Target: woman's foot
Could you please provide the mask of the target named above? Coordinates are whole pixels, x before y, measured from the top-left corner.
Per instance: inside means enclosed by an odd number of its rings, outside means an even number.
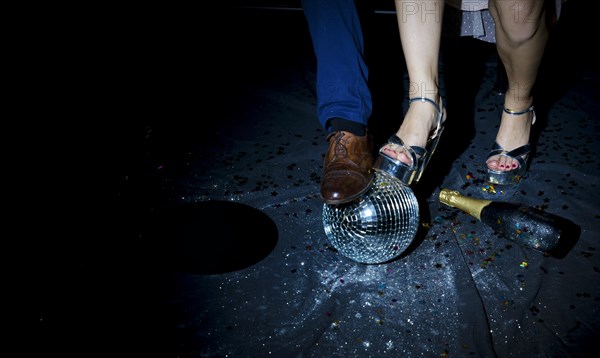
[[[505,107],[502,113],[501,124],[493,148],[488,155],[486,160],[486,164],[488,171],[486,178],[488,182],[495,184],[511,184],[519,181],[525,172],[530,150],[529,140],[532,126],[536,119],[533,105],[524,109],[520,108],[516,110]]]
[[[441,98],[436,101],[423,97],[418,97],[409,99],[409,107],[400,128],[380,150],[380,155],[376,164],[377,167],[397,177],[408,185],[419,180],[436,146],[442,131],[446,115],[445,109],[442,104]]]
[[[504,110],[502,114],[501,124],[496,137],[496,142],[500,146],[507,152],[528,144],[532,125],[535,120],[535,114],[532,106],[524,110],[519,110],[515,111],[508,109]],[[497,171],[509,171],[517,168],[521,165],[516,158],[500,154],[496,154],[488,158],[486,162],[488,168]]]
[[[409,147],[419,147],[424,148],[429,140],[437,135],[436,131],[442,124],[445,120],[445,109],[442,104],[441,100],[429,102],[420,98],[412,98],[410,102],[408,110],[399,129],[396,133],[397,137],[402,139],[405,145]],[[412,157],[402,147],[388,142],[382,149],[383,153],[408,165],[412,165]]]

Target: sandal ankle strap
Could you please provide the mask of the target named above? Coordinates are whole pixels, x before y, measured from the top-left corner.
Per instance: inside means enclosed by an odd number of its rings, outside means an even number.
[[[506,107],[503,108],[503,111],[506,113],[513,115],[520,115],[535,111],[534,110],[534,105],[531,105],[531,106],[521,111],[515,111]]]
[[[531,106],[521,111],[515,111],[506,107],[502,108],[505,113],[517,116],[518,115],[522,115],[531,112],[533,113],[532,124],[532,125],[535,123],[536,119],[536,117],[534,109],[534,105],[531,105]]]
[[[428,102],[432,104],[436,109],[438,113],[441,112],[441,108],[440,107],[434,100],[424,97],[415,97],[413,98],[409,98],[409,104],[410,104],[417,101],[424,102]]]

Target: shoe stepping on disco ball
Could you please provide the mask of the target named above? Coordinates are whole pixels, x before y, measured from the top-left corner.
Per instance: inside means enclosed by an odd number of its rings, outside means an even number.
[[[322,218],[326,235],[333,247],[344,256],[360,263],[374,264],[387,262],[397,257],[407,249],[416,235],[419,222],[419,206],[416,198],[412,190],[400,180],[384,171],[374,168],[374,179],[370,189],[358,199],[350,203],[337,205],[324,204]]]

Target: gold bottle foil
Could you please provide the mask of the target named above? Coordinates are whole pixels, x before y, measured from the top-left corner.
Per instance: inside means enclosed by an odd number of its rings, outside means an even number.
[[[491,203],[491,200],[478,199],[467,197],[462,195],[457,191],[446,189],[442,189],[439,194],[439,201],[446,205],[460,209],[473,216],[479,220],[481,220],[480,214],[484,207],[485,207]]]

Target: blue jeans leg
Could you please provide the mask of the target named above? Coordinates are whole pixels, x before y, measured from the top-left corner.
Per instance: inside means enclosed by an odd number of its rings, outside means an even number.
[[[328,119],[337,117],[361,123],[366,125],[372,112],[372,99],[368,84],[368,69],[364,56],[364,43],[362,30],[354,0],[303,0],[302,4],[310,33],[317,62],[317,89],[317,114],[320,124],[329,131]]]

